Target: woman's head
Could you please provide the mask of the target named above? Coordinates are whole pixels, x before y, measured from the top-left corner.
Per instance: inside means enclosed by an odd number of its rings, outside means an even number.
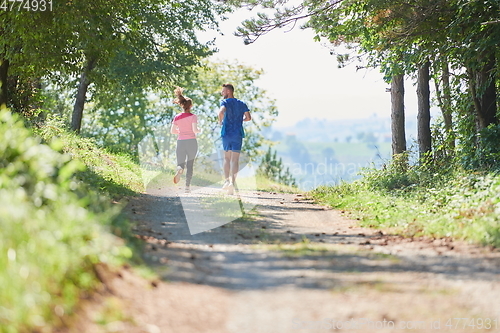
[[[177,87],[174,91],[174,93],[176,97],[173,102],[176,104],[178,104],[182,107],[185,112],[190,111],[191,108],[193,104],[191,99],[187,97],[183,96],[183,88],[179,87]]]

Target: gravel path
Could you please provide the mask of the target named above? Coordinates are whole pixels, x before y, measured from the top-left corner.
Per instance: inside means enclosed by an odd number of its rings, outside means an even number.
[[[191,236],[181,199],[219,195],[201,190],[185,195],[176,187],[152,189],[129,202],[126,212],[135,225],[136,234],[147,242],[144,257],[162,279],[152,284],[126,269],[107,283],[114,295],[125,302],[124,312],[133,319],[117,321],[112,328],[128,332],[226,332],[231,333],[340,331],[359,332],[393,332],[407,330],[414,332],[444,331],[457,332],[475,332],[490,327],[489,332],[500,332],[500,252],[493,249],[469,245],[449,239],[410,239],[358,226],[357,221],[345,217],[341,212],[318,205],[300,194],[245,192],[239,194],[246,207],[256,207],[243,218],[208,231]]]

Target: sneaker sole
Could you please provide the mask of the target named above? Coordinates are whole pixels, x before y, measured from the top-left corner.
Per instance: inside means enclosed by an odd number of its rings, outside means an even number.
[[[180,180],[182,174],[182,170],[181,172],[178,171],[174,177],[173,180],[174,184],[177,184]]]

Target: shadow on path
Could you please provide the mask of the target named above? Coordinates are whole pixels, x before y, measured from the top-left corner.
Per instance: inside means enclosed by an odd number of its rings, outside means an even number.
[[[171,190],[148,194],[132,200],[128,207],[129,214],[136,223],[135,232],[147,241],[145,257],[165,280],[203,284],[233,290],[269,289],[286,286],[297,288],[317,289],[346,288],[354,284],[363,283],[377,285],[385,284],[385,276],[394,288],[404,290],[412,280],[398,277],[409,273],[423,277],[437,274],[449,280],[468,280],[497,281],[500,274],[500,266],[498,256],[491,258],[482,258],[458,255],[443,255],[435,252],[435,246],[430,246],[431,253],[411,248],[401,252],[398,247],[405,248],[403,240],[392,244],[375,245],[394,236],[387,235],[381,236],[379,231],[359,228],[336,212],[307,202],[301,202],[289,194],[285,200],[282,195],[269,195],[265,193],[242,193],[242,200],[256,202],[258,216],[251,215],[220,227],[198,234],[190,235],[180,198]]]

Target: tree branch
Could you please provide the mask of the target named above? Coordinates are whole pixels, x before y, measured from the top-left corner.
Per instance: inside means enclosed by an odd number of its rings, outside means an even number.
[[[496,19],[498,20],[489,21],[481,23],[481,25],[488,25],[493,24],[500,23],[500,19]]]
[[[238,27],[234,35],[238,37],[245,37],[245,44],[250,44],[254,42],[260,37],[268,33],[277,28],[282,28],[291,24],[292,24],[292,28],[287,31],[292,31],[298,21],[317,15],[334,7],[343,1],[341,0],[329,0],[327,6],[306,14],[295,15],[291,13],[302,13],[305,9],[304,5],[293,7],[282,12],[277,8],[274,19],[268,18],[261,14],[260,17],[261,22],[257,19],[247,20],[243,22],[243,27]],[[254,38],[249,37],[254,35]]]

